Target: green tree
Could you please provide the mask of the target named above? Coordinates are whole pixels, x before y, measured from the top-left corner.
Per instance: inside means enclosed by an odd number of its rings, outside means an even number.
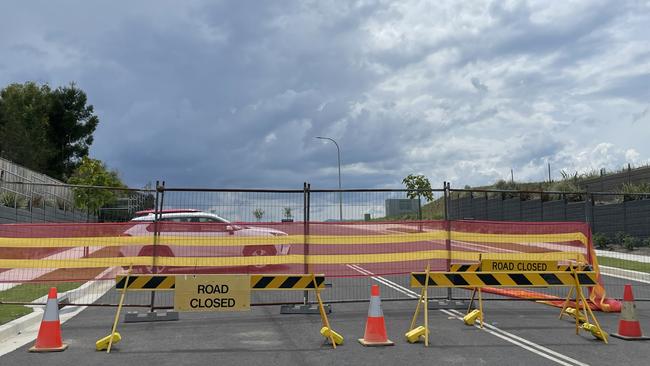
[[[420,197],[424,197],[428,202],[434,200],[433,194],[430,182],[424,175],[417,175],[411,174],[403,179],[402,183],[405,184],[407,191],[407,197],[411,199],[415,199]]]
[[[287,220],[292,218],[293,217],[292,213],[292,209],[289,207],[284,207],[283,210],[283,214],[284,216]]]
[[[46,85],[40,86],[32,82],[22,84],[11,84],[0,91],[0,153],[3,157],[37,171],[45,171],[53,154],[52,148],[48,138],[49,122],[48,112],[50,88]]]
[[[38,85],[32,81],[22,84],[11,84],[0,91],[0,152],[2,156],[26,167],[65,181],[71,176],[83,157],[87,156],[89,148],[93,141],[93,134],[99,122],[92,105],[88,105],[86,94],[73,84],[53,90],[47,85]]]
[[[418,220],[422,220],[422,209],[420,199],[421,196],[425,198],[427,202],[434,200],[433,194],[430,182],[424,175],[417,175],[411,174],[404,178],[402,182],[406,187],[408,189],[407,194],[407,198],[413,199],[417,198],[418,210]],[[420,226],[420,231],[423,228]]]
[[[110,187],[124,187],[124,185],[120,180],[117,172],[108,170],[104,163],[99,160],[83,157],[79,165],[68,181],[68,183],[79,185],[84,185]],[[90,212],[95,212],[101,207],[114,201],[118,196],[115,190],[95,188],[88,188],[80,187],[74,189],[75,199],[75,205],[79,208],[87,209]]]
[[[260,208],[256,208],[253,212],[253,214],[258,222],[261,221],[262,217],[264,216],[265,212],[264,210]]]
[[[45,173],[56,178],[65,180],[71,176],[80,163],[83,157],[88,156],[89,148],[93,141],[93,134],[99,122],[99,118],[94,113],[94,107],[87,104],[87,95],[72,82],[69,86],[57,88],[49,94],[50,101],[48,113],[49,121],[48,139],[52,148],[53,153],[49,160],[48,168]]]

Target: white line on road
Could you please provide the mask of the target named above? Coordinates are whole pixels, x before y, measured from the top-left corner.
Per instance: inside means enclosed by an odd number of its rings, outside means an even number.
[[[30,342],[35,340],[39,330],[40,324],[40,319],[43,313],[43,307],[39,305],[39,309],[27,315],[0,326],[0,356],[4,355],[17,349]],[[59,295],[67,295],[71,302],[82,303],[93,303],[107,292],[113,288],[114,284],[109,281],[90,281],[78,288]],[[86,309],[86,306],[66,306],[59,311],[59,315],[60,323],[62,324],[71,319]],[[113,272],[115,268],[109,268],[96,277],[101,278]],[[33,301],[37,303],[46,301],[47,295]]]
[[[374,275],[372,272],[368,271],[357,265],[348,265],[347,266],[352,269],[362,274],[372,276],[373,279],[395,290],[412,298],[417,298],[419,295],[409,289],[405,288],[382,277]]]
[[[484,327],[490,330],[500,333],[509,337],[515,340],[536,348],[557,357],[573,363],[577,365],[586,366],[588,365],[586,364],[567,356],[535,343],[527,340],[518,336],[496,327],[488,323],[484,323]],[[460,321],[464,315],[458,311],[453,309],[448,311],[454,313],[460,316]],[[479,324],[474,326],[480,328]]]
[[[484,328],[480,328],[477,324],[475,327],[506,341],[564,366],[588,366],[588,364],[582,362],[520,337],[489,324],[484,323]],[[357,265],[346,265],[352,269],[362,274],[371,276],[372,279],[385,285],[395,290],[412,298],[418,298],[419,294],[394,282],[373,273]],[[441,309],[440,311],[459,320],[463,320],[463,314],[455,310],[450,310]]]
[[[601,270],[601,274],[609,276],[643,283],[650,284],[650,274],[643,272],[641,272],[612,267],[599,265],[599,267]]]
[[[620,259],[644,263],[650,263],[650,256],[646,255],[638,255],[634,254],[617,252],[597,249],[595,254],[600,257],[607,257]]]
[[[486,323],[484,323],[484,327],[482,330],[497,337],[509,342],[557,363],[562,365],[569,366],[579,365],[582,366],[588,366],[588,365],[564,355],[558,353],[547,348],[502,330]],[[441,309],[440,311],[453,317],[463,322],[463,314],[457,311]],[[477,323],[474,327],[481,329]],[[559,356],[557,358],[553,356]]]
[[[53,268],[33,268],[31,269],[21,268],[11,269],[0,273],[0,291],[8,290],[21,284],[35,279],[56,270]],[[83,247],[76,247],[59,252],[40,259],[44,260],[77,259],[93,253],[104,248],[102,247],[90,247],[86,253]]]

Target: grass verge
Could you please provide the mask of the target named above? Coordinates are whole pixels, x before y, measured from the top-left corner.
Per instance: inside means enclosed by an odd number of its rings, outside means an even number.
[[[84,282],[65,282],[63,283],[41,284],[23,284],[4,291],[0,291],[0,302],[30,302],[43,296],[47,295],[50,287],[56,287],[59,294],[76,288],[82,285]],[[32,312],[31,308],[22,305],[0,304],[0,325],[23,316]]]
[[[626,260],[617,258],[605,257],[598,257],[598,261],[599,265],[607,266],[636,271],[650,273],[650,263],[646,263]]]

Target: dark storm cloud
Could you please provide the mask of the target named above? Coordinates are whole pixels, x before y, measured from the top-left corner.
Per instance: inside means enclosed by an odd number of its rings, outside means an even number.
[[[497,2],[487,3],[368,1],[330,3],[320,1],[150,2],[124,4],[83,2],[0,5],[0,84],[33,80],[59,85],[75,80],[87,93],[101,119],[91,154],[118,169],[126,182],[137,186],[159,178],[177,186],[300,188],[304,180],[319,188],[337,186],[335,145],[314,139],[315,135],[335,138],[341,145],[344,187],[398,186],[407,173],[424,173],[435,182],[452,179],[460,184],[485,184],[502,177],[514,166],[521,178],[536,177],[548,159],[560,168],[590,169],[593,164],[643,163],[650,154],[646,143],[612,133],[611,116],[640,124],[647,119],[648,66],[647,5],[612,2],[559,3]]]

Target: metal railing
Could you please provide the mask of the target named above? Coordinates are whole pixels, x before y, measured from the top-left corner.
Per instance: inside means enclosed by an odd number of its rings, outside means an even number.
[[[622,226],[628,236],[618,236],[626,243],[616,243],[613,236],[609,242],[596,243],[599,263],[611,274],[606,283],[609,296],[621,297],[625,276],[638,282],[639,289],[635,291],[638,300],[650,300],[650,287],[644,282],[650,257],[642,245],[627,247],[623,244],[644,242],[642,236],[634,236],[649,224],[636,221],[635,214],[643,217],[649,194],[623,194],[613,193],[452,189],[447,182],[442,188],[421,192],[403,189],[314,189],[306,182],[301,189],[210,189],[166,187],[163,181],[155,190],[119,189],[100,187],[65,185],[68,190],[102,190],[147,196],[156,212],[156,223],[162,220],[161,211],[173,209],[192,209],[214,214],[239,226],[266,232],[278,231],[305,239],[292,245],[291,253],[304,256],[304,260],[296,265],[277,269],[295,272],[330,271],[332,288],[326,294],[330,302],[366,301],[368,297],[368,278],[378,275],[408,288],[404,275],[412,268],[396,260],[380,266],[361,266],[354,262],[344,262],[334,270],[310,263],[307,258],[320,255],[350,255],[343,246],[319,244],[314,238],[342,237],[354,241],[354,245],[344,242],[366,254],[390,252],[399,259],[407,257],[401,250],[370,244],[375,235],[415,235],[439,231],[451,233],[455,220],[474,222],[480,226],[481,221],[522,222],[511,226],[557,222],[588,222],[596,233],[618,233],[617,229],[607,229],[617,221],[607,216],[622,217]],[[147,253],[154,261],[149,267],[154,273],[164,266],[156,263],[157,258],[169,256],[159,238],[169,230],[169,223],[155,224],[145,238],[155,251]],[[20,279],[16,283],[47,287],[51,282],[90,281],[109,282],[115,272],[92,272],[92,276],[81,278],[36,276],[27,281]],[[94,256],[114,257],[120,246],[89,248],[82,253],[44,252],[41,257],[88,259]],[[117,303],[117,293],[110,291],[89,302],[82,299],[93,298],[91,292],[106,291],[95,287],[80,297],[80,304],[110,305]],[[471,243],[466,244],[448,235],[440,241],[440,250],[486,246],[480,240],[469,237]],[[256,303],[298,303],[304,300],[299,292],[287,297],[262,297]],[[469,293],[461,289],[435,291],[432,298],[466,299]],[[127,295],[128,305],[145,307],[153,305],[150,298],[139,293]],[[102,228],[112,228],[109,241],[129,230],[129,222],[122,224],[95,224]],[[384,293],[386,301],[411,299],[402,292],[389,290]],[[407,193],[432,193],[434,201],[407,199]],[[129,221],[141,207],[129,206],[118,221]],[[201,223],[179,222],[182,230],[207,229]],[[169,296],[161,295],[155,299],[154,307],[170,307]],[[442,259],[437,270],[448,270],[451,261]],[[241,271],[258,272],[265,269],[248,266]],[[430,244],[412,243],[405,239],[404,247]],[[511,252],[514,247],[509,244],[503,247]],[[488,294],[487,299],[502,299]],[[4,291],[0,291],[0,302],[8,303],[1,298]],[[437,239],[430,239],[433,249]],[[49,186],[45,182],[31,185]],[[107,252],[98,254],[96,248]],[[114,267],[123,270],[122,264]],[[14,252],[0,248],[9,254]],[[192,255],[187,251],[181,255]]]

